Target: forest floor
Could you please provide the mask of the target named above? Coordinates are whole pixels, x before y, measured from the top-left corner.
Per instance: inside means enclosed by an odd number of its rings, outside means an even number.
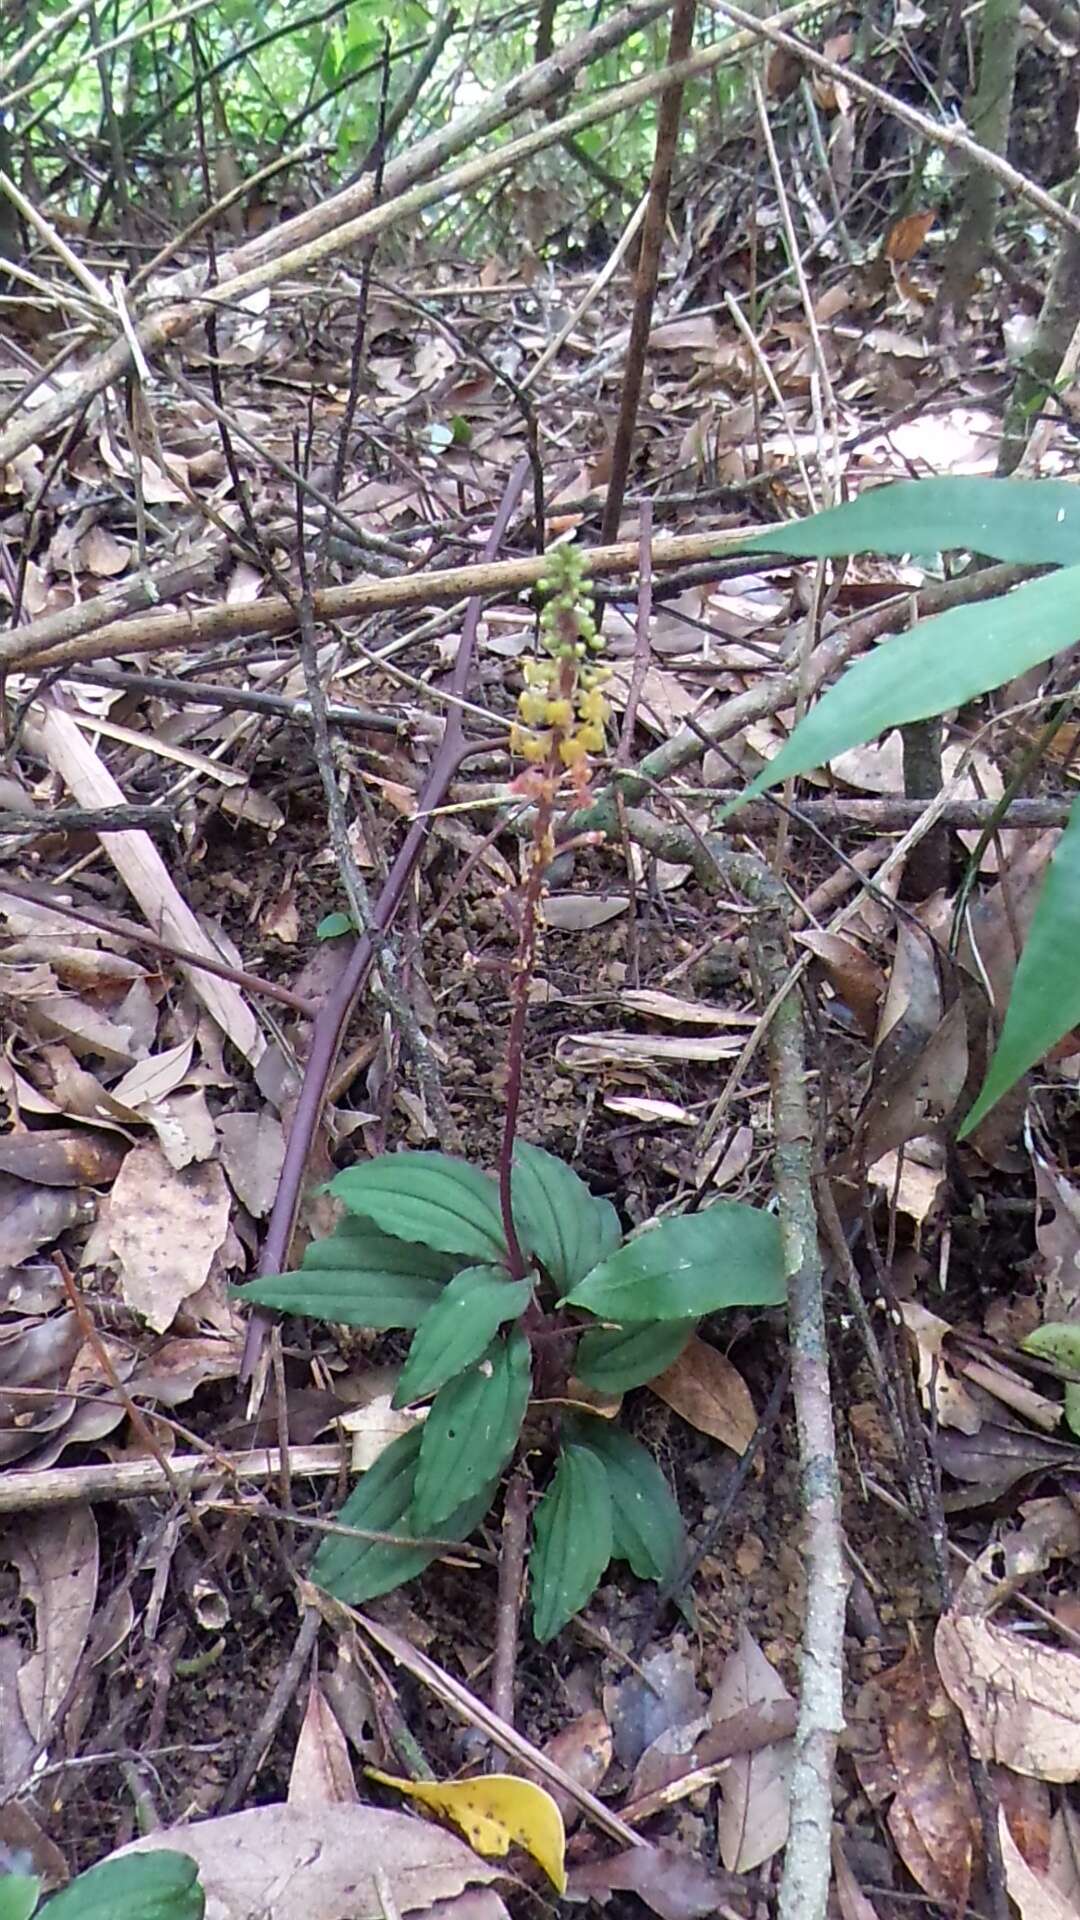
[[[400,1799],[362,1772],[406,1773],[407,1734],[440,1781],[491,1759],[481,1730],[345,1620],[306,1633],[311,1522],[333,1514],[348,1483],[350,1443],[377,1452],[408,1338],[290,1320],[261,1406],[240,1385],[247,1317],[229,1289],[254,1273],[310,1045],[311,1021],[261,988],[317,999],[338,974],[348,942],[316,934],[345,905],[294,634],[268,635],[253,618],[239,635],[98,651],[14,669],[0,803],[4,1138],[0,1140],[0,1449],[5,1538],[0,1543],[0,1841],[58,1882],[141,1835],[239,1810]],[[326,497],[349,397],[357,292],[340,280],[278,289],[271,304],[182,343],[144,421],[97,401],[61,452],[36,444],[8,468],[0,514],[0,592],[27,625],[191,561],[204,569],[179,606],[249,611],[276,588],[250,538],[295,587],[301,546],[327,586],[479,560],[508,474],[529,443],[514,393],[591,282],[591,272],[441,261],[384,266],[371,287],[340,508],[367,547],[308,500],[300,528],[293,465]],[[621,1566],[549,1647],[522,1633],[516,1672],[517,1729],[617,1813],[660,1791],[640,1830],[664,1857],[656,1884],[594,1880],[613,1913],[769,1912],[786,1834],[788,1743],[709,1745],[735,1714],[796,1700],[806,1588],[797,1447],[790,1399],[759,1424],[787,1358],[781,1309],[714,1314],[673,1368],[624,1396],[617,1418],[656,1455],[699,1549],[691,1621]],[[954,1572],[976,1560],[1076,1644],[1074,1460],[1053,1382],[1020,1380],[1015,1349],[1076,1257],[1075,1057],[1044,1073],[1036,1133],[1016,1106],[979,1150],[924,1135],[878,1156],[848,1218],[850,1251],[887,1359],[931,1439]],[[641,540],[645,499],[656,535],[761,527],[889,479],[994,471],[1009,373],[1001,342],[1007,294],[996,285],[954,339],[927,337],[938,258],[932,244],[901,276],[823,267],[809,314],[791,289],[775,291],[754,339],[736,331],[719,289],[741,260],[712,260],[690,311],[669,280],[654,331],[624,540]],[[714,1199],[771,1203],[772,1108],[741,899],[618,838],[560,853],[549,879],[526,1037],[520,1135],[567,1159],[629,1226]],[[934,1663],[941,1581],[834,1248],[827,1263],[830,1352],[850,1576],[843,1736],[834,1793],[837,1910],[846,1920],[980,1909],[981,1833],[964,1728]],[[800,793],[835,806],[813,833],[775,812],[728,831],[783,877],[804,972],[820,1162],[841,1170],[875,1116],[883,1005],[916,1033],[975,833],[948,828],[942,884],[928,900],[858,885],[898,839],[902,742],[897,735],[843,755]],[[399,974],[465,1154],[488,1169],[498,1162],[522,867],[505,742],[535,622],[526,597],[483,601],[467,718],[490,738],[435,813],[396,927]],[[657,580],[642,653],[636,584],[600,583],[615,728],[631,765],[928,579],[927,562],[868,559],[822,574],[786,561],[696,566]],[[463,608],[416,602],[319,626],[319,657],[355,864],[376,897],[437,750]],[[529,388],[541,425],[546,533],[595,541],[626,339],[630,283],[617,275]],[[309,1166],[291,1264],[331,1217],[322,1184],[335,1169],[389,1148],[440,1146],[439,1128],[392,1012],[369,991],[353,1012]],[[476,1543],[364,1610],[482,1700],[491,1682],[500,1530],[497,1509]],[[992,1772],[1032,1875],[1080,1911],[1080,1822],[1031,1755]],[[794,713],[786,698],[664,781],[649,804],[695,835],[783,743]],[[956,800],[994,798],[1035,724],[1003,707],[988,741],[981,709],[948,718],[946,770],[971,749]],[[981,863],[979,910],[999,935],[1039,882],[1057,834],[1048,828],[996,834]],[[179,899],[234,973],[213,1005],[180,964]],[[2,390],[14,395],[48,343],[15,326],[0,348]],[[484,1895],[431,1880],[400,1910],[491,1914]],[[160,809],[119,835],[64,821],[70,805]],[[514,1912],[535,1911],[546,1882],[520,1851],[499,1891]],[[612,1845],[568,1807],[570,1883]],[[1076,457],[1067,410],[1041,451],[1041,475],[1071,474]],[[140,1463],[159,1481],[92,1491],[91,1469]],[[1055,803],[1070,788],[1072,737],[1034,790]],[[214,1472],[182,1496],[169,1462],[196,1451]],[[276,712],[230,704],[222,690],[276,694]],[[532,550],[524,509],[498,557]],[[235,1457],[288,1442],[270,1474]],[[116,927],[134,917],[162,938],[158,951]]]

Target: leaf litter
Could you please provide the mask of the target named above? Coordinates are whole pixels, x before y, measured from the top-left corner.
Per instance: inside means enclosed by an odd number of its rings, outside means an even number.
[[[191,1845],[215,1914],[440,1912],[494,1914],[518,1892],[505,1875],[434,1824],[360,1802],[359,1754],[309,1672],[260,1759],[259,1807],[216,1815],[292,1637],[299,1528],[273,1518],[316,1519],[314,1487],[278,1459],[275,1497],[234,1476],[223,1437],[237,1413],[243,1325],[227,1287],[251,1273],[281,1179],[317,999],[336,965],[313,931],[342,901],[304,731],[183,693],[184,675],[297,703],[306,691],[290,645],[240,630],[211,664],[183,646],[123,662],[162,671],[160,686],[106,686],[69,654],[54,698],[15,670],[13,697],[30,701],[11,767],[21,808],[11,878],[49,888],[45,907],[0,898],[6,1136],[0,1142],[0,1447],[8,1476],[186,1450],[192,1433],[221,1473],[190,1509],[169,1500],[184,1547],[154,1544],[161,1511],[79,1504],[4,1524],[4,1781],[28,1795],[35,1749],[57,1768],[87,1752],[163,1746],[158,1833],[138,1845]],[[1001,1844],[1007,1888],[1025,1920],[1076,1906],[1076,1817],[1063,1799],[1041,1825],[1016,1784],[1074,1781],[1073,1644],[1051,1642],[1078,1552],[1066,1493],[1076,1456],[1062,1421],[1068,1377],[1020,1353],[1003,1314],[1076,1324],[1075,1194],[1063,1125],[1076,1067],[1057,1059],[1029,1159],[1017,1151],[1022,1115],[952,1152],[948,1137],[1006,1001],[1057,831],[999,833],[982,854],[980,887],[959,900],[971,830],[951,831],[950,891],[934,913],[886,886],[845,929],[805,912],[842,1222],[874,1310],[884,1270],[951,1510],[984,1530],[976,1495],[1005,1500],[1005,1572],[982,1571],[1002,1620],[946,1607],[861,1480],[850,1504],[851,1547],[870,1572],[881,1669],[851,1713],[852,1745],[838,1775],[837,1903],[854,1920],[891,1909],[862,1892],[880,1805],[907,1883],[950,1905],[979,1900],[980,1847],[965,1748],[1003,1770]],[[734,1323],[704,1325],[672,1366],[625,1400],[622,1417],[655,1449],[706,1552],[695,1585],[704,1635],[671,1661],[670,1621],[649,1627],[633,1581],[611,1578],[586,1616],[575,1669],[523,1649],[518,1673],[524,1721],[541,1749],[614,1806],[661,1795],[639,1847],[583,1829],[571,1843],[570,1888],[603,1901],[629,1892],[666,1920],[740,1905],[784,1844],[788,1735],[710,1761],[710,1738],[743,1715],[789,1708],[798,1685],[798,1495],[783,1423],[737,1484],[726,1532],[710,1536],[778,1370],[777,1333]],[[550,894],[525,1075],[525,1132],[573,1159],[633,1226],[705,1185],[763,1198],[769,1099],[748,1042],[757,1021],[742,908],[699,887],[694,864],[626,845],[573,851]],[[467,292],[460,262],[392,260],[395,280],[455,316],[455,334],[373,295],[364,399],[389,453],[379,473],[349,472],[341,505],[364,536],[401,545],[397,564],[465,556],[524,437],[488,372],[467,378],[468,344],[495,312],[520,367],[554,336],[559,274],[528,281],[512,221],[515,263]],[[645,486],[674,492],[673,529],[752,521],[764,476],[785,515],[806,506],[791,460],[820,457],[808,331],[783,290],[763,312],[759,347],[779,386],[779,408],[725,311],[702,313],[707,236],[729,232],[731,182],[705,162],[700,197],[679,207],[687,246],[669,307],[653,326]],[[214,543],[212,568],[183,604],[257,607],[265,572],[216,542],[240,520],[210,407],[164,383],[153,452],[121,450],[97,402],[53,481],[51,519],[26,563],[22,619],[66,615],[203,538]],[[653,608],[639,684],[628,596],[605,609],[620,715],[632,705],[634,759],[663,750],[730,700],[761,704],[746,726],[670,787],[673,817],[707,834],[714,796],[783,746],[795,705],[764,698],[807,611],[798,574],[748,561],[737,576],[686,588]],[[409,989],[470,1152],[494,1164],[517,847],[487,842],[496,745],[433,830],[404,945]],[[840,265],[814,289],[849,486],[918,472],[993,470],[993,416],[957,391],[934,403],[920,283],[937,262],[931,215],[918,210],[886,233],[887,291],[874,298]],[[331,700],[358,715],[341,737],[358,867],[375,882],[395,850],[438,739],[457,616],[421,608],[372,633],[347,621],[321,659]],[[310,324],[314,286],[286,302],[262,294],[218,351],[249,482],[273,551],[296,580],[295,500],[265,451],[289,452],[297,385],[328,435],[340,416],[346,335]],[[268,1449],[328,1415],[359,1472],[403,1429],[390,1405],[404,1350],[341,1329],[285,1337],[280,1382],[252,1444]],[[434,1138],[393,1021],[365,999],[355,1016],[312,1160],[312,1186],[356,1157]],[[606,486],[611,463],[591,445],[593,407],[618,395],[627,284],[587,311],[536,388],[551,434],[549,494],[568,524],[586,524],[575,497]],[[405,1620],[471,1682],[487,1660],[494,1616],[488,1565],[439,1559]],[[36,1807],[74,1867],[122,1843],[120,1760]],[[405,1710],[446,1776],[475,1760],[433,1710],[372,1674],[378,1759],[398,1764],[392,1733]],[[502,725],[531,626],[513,605],[488,610],[480,639],[482,703]],[[923,580],[921,566],[857,561],[830,582],[819,637]],[[840,754],[806,789],[820,801],[903,791],[897,738]],[[121,808],[148,795],[172,811],[172,838],[50,826],[52,807]],[[862,843],[841,821],[827,845],[799,836],[784,874],[802,910]],[[229,1632],[214,1641],[192,1596],[209,1541],[236,1583]],[[976,767],[965,797],[1000,792],[1002,767],[956,716],[945,760]],[[874,1400],[871,1366],[845,1325],[835,1335],[844,1416]],[[863,108],[831,83],[815,97],[832,124],[838,189]],[[145,1633],[137,1606],[94,1645],[127,1576],[150,1583],[167,1640]],[[47,453],[32,443],[5,468],[16,542]],[[963,342],[979,381],[995,368],[996,336],[980,306]],[[155,520],[145,556],[117,504],[134,474]],[[851,1418],[860,1474],[891,1475],[871,1422]],[[613,1700],[635,1664],[648,1676],[634,1739]],[[824,261],[837,243],[807,187],[802,210]],[[343,544],[332,562],[344,578],[386,556]],[[327,1203],[305,1193],[293,1261]],[[53,1253],[72,1268],[89,1327],[73,1313]],[[720,953],[730,969],[699,987],[694,971]],[[66,902],[105,917],[97,932],[66,916]],[[737,281],[746,266],[734,241],[716,238]],[[1063,1507],[1037,1527],[1033,1488]],[[85,488],[109,502],[101,519],[82,511]],[[933,1658],[912,1636],[937,1616]],[[188,375],[206,365],[192,338],[182,349]],[[251,975],[302,1002],[264,1000]]]

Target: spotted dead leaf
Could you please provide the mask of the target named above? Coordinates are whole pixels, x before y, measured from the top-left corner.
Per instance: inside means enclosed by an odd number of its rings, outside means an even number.
[[[543,1750],[545,1755],[571,1777],[577,1785],[594,1795],[599,1790],[610,1768],[613,1756],[613,1736],[611,1726],[602,1710],[595,1708],[579,1716],[548,1741]],[[581,1809],[570,1793],[552,1789],[551,1793],[568,1828],[580,1818]]]
[[[709,1435],[741,1455],[750,1443],[756,1429],[757,1417],[752,1397],[740,1373],[722,1353],[695,1335],[674,1363],[649,1383],[649,1389],[699,1432]]]
[[[1080,1655],[1069,1649],[1046,1646],[1023,1637],[976,1615],[953,1613],[942,1616],[935,1635],[935,1654],[942,1683],[962,1715],[974,1752],[986,1761],[995,1761],[1019,1773],[1055,1783],[1080,1780]]]
[[[519,1845],[536,1860],[561,1895],[566,1890],[565,1835],[561,1813],[550,1793],[531,1782],[512,1775],[493,1774],[455,1782],[417,1782],[395,1777],[368,1767],[367,1776],[410,1797],[457,1826],[477,1853],[487,1857],[504,1857],[512,1845]]]
[[[229,1227],[230,1195],[223,1171],[215,1161],[173,1170],[156,1144],[146,1144],[129,1153],[109,1195],[102,1204],[101,1215],[86,1249],[86,1263],[117,1262],[124,1301],[158,1333],[168,1330],[182,1302],[199,1291],[207,1281],[216,1254],[224,1245]]]
[[[889,1803],[886,1823],[904,1863],[919,1886],[932,1899],[954,1908],[967,1903],[975,1864],[982,1856],[981,1826],[971,1783],[962,1723],[929,1660],[918,1646],[910,1648],[898,1664],[862,1688],[851,1721],[850,1748],[860,1784],[874,1807]]]

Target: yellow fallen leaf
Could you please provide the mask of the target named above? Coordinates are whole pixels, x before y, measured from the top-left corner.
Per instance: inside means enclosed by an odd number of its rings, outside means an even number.
[[[521,1845],[536,1860],[561,1895],[566,1890],[565,1835],[562,1817],[554,1799],[541,1787],[512,1775],[492,1774],[455,1782],[414,1782],[367,1767],[367,1777],[407,1795],[457,1825],[475,1851],[486,1857],[505,1857],[511,1844]]]

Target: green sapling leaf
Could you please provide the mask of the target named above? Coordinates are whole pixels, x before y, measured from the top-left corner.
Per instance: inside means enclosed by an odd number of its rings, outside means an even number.
[[[440,1298],[445,1284],[460,1265],[460,1256],[436,1252],[411,1242],[391,1237],[364,1219],[347,1215],[329,1235],[308,1244],[299,1271],[275,1276],[263,1276],[233,1288],[231,1297],[284,1312],[312,1316],[328,1321],[380,1330],[417,1327]]]
[[[384,1233],[443,1252],[465,1255],[479,1262],[503,1262],[507,1256],[496,1181],[465,1161],[435,1151],[409,1151],[382,1155],[344,1170],[330,1182],[330,1191],[351,1212],[373,1221]]]
[[[534,1515],[534,1547],[529,1561],[534,1633],[541,1643],[548,1641],[587,1604],[611,1558],[613,1539],[612,1503],[607,1471],[595,1453],[579,1445],[565,1444],[560,1450],[556,1472]]]
[[[734,1305],[775,1305],[786,1297],[782,1236],[776,1217],[742,1203],[717,1203],[699,1212],[665,1220],[628,1242],[601,1263],[568,1293],[568,1302],[626,1326],[647,1321],[691,1320]]]
[[[566,1163],[543,1149],[520,1140],[515,1143],[512,1176],[512,1202],[515,1224],[562,1295],[619,1245],[621,1230],[617,1215],[610,1203],[593,1195],[583,1181]]]
[[[500,1325],[521,1315],[533,1294],[530,1280],[510,1281],[505,1268],[478,1266],[463,1269],[445,1286],[436,1304],[427,1313],[414,1338],[392,1401],[399,1408],[434,1392],[482,1356]]]
[[[413,1531],[420,1533],[437,1531],[448,1514],[481,1487],[491,1485],[511,1457],[527,1407],[531,1385],[530,1344],[520,1328],[514,1327],[507,1338],[497,1337],[481,1360],[441,1388],[424,1423],[412,1513]]]

